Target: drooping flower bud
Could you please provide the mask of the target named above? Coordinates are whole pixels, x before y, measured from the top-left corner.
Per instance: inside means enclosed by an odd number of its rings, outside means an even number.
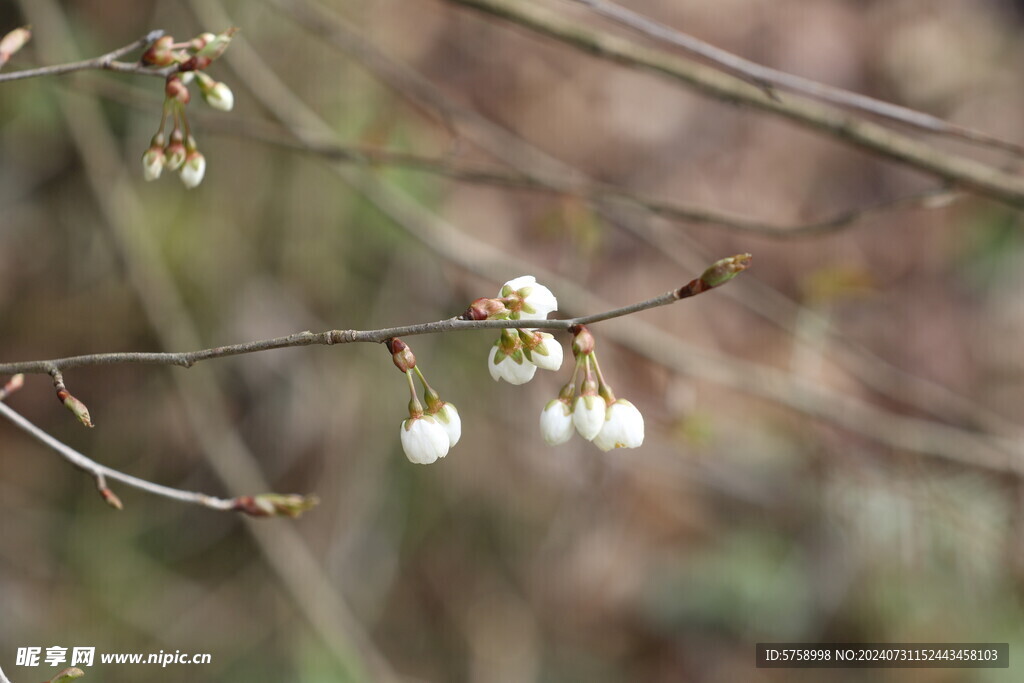
[[[213,108],[223,111],[231,111],[234,103],[233,94],[229,87],[224,83],[215,81],[205,73],[201,72],[188,72],[191,73],[196,73],[196,77],[200,90],[201,94],[206,102]]]
[[[570,440],[574,431],[573,412],[568,399],[556,398],[549,402],[541,413],[540,420],[540,428],[542,436],[549,445],[560,445]]]
[[[429,464],[434,462],[439,458],[445,457],[451,445],[450,437],[444,428],[432,416],[411,417],[403,421],[400,431],[402,447],[408,459],[415,464]]]
[[[525,329],[521,329],[519,333],[527,358],[540,369],[555,371],[560,369],[563,359],[563,350],[561,344],[549,333]]]
[[[595,347],[595,341],[593,336],[585,325],[576,325],[569,329],[574,335],[572,346],[574,357],[578,359],[593,352]]]
[[[492,378],[496,381],[503,379],[511,384],[520,385],[530,381],[538,368],[526,358],[519,336],[514,330],[503,330],[500,338],[491,348],[488,359],[488,368]]]
[[[632,403],[624,399],[618,399],[608,407],[603,425],[598,435],[594,438],[593,443],[605,452],[615,448],[635,448],[640,446],[644,439],[644,422],[642,414]]]
[[[205,157],[198,150],[194,150],[188,153],[179,175],[184,185],[190,189],[197,187],[202,181],[205,174],[206,166]]]
[[[443,402],[440,408],[435,412],[432,415],[444,430],[448,437],[450,447],[454,447],[461,438],[461,418],[455,406],[451,403]]]
[[[175,128],[171,134],[169,143],[165,149],[165,167],[172,172],[177,171],[184,164],[186,157],[186,149],[184,143],[184,137],[180,129]]]
[[[165,97],[169,100],[177,101],[183,105],[187,105],[190,101],[190,93],[187,87],[182,81],[179,75],[176,73],[167,77],[165,88]]]
[[[607,405],[603,398],[595,394],[584,393],[575,400],[572,417],[574,426],[581,436],[588,441],[592,441],[600,432],[603,426]]]
[[[403,372],[407,372],[416,367],[416,360],[413,353],[407,344],[398,338],[393,338],[386,341],[385,343],[389,351],[392,355],[393,362],[397,368]]]
[[[151,139],[151,144],[142,157],[143,164],[144,178],[148,181],[159,179],[166,161],[164,150],[165,138],[162,133],[158,133]]]

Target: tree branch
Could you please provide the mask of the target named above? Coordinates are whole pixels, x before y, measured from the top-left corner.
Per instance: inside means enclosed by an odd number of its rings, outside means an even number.
[[[0,364],[0,374],[48,374],[57,376],[65,369],[87,366],[122,364],[172,365],[188,368],[200,361],[285,348],[315,345],[331,345],[360,342],[381,343],[393,338],[447,332],[488,329],[519,329],[523,328],[567,330],[575,325],[589,324],[623,316],[666,305],[707,291],[723,284],[714,280],[714,272],[725,264],[739,272],[747,268],[751,259],[749,253],[719,260],[703,274],[682,287],[644,301],[599,313],[560,320],[468,320],[453,318],[432,322],[365,331],[353,330],[332,330],[316,333],[306,331],[276,338],[229,345],[188,352],[119,352],[82,355],[57,359],[6,363]]]
[[[960,155],[951,154],[870,121],[804,98],[775,99],[757,87],[710,67],[694,63],[667,52],[642,46],[615,35],[582,26],[535,3],[522,0],[446,0],[450,3],[474,9],[506,20],[537,33],[551,37],[596,56],[636,69],[653,72],[728,103],[746,105],[774,114],[861,148],[1019,208],[1024,207],[1024,178]]]
[[[152,31],[129,44],[92,59],[10,72],[0,74],[0,83],[36,77],[51,76],[86,70],[104,70],[165,78],[178,69],[177,65],[160,68],[147,67],[138,62],[132,63],[117,61],[120,57],[136,50],[147,47],[164,35],[164,31],[159,29]]]
[[[753,62],[651,19],[608,0],[570,0],[588,7],[596,13],[641,33],[672,45],[691,55],[706,60],[725,72],[748,81],[773,96],[772,89],[777,88],[805,95],[816,99],[859,111],[927,132],[954,137],[977,144],[1010,152],[1017,155],[1024,154],[1024,146],[1003,140],[983,132],[951,123],[929,114],[801,77]]]
[[[0,414],[26,433],[53,450],[73,466],[92,476],[96,482],[97,488],[104,500],[113,507],[121,509],[121,502],[106,485],[106,479],[115,480],[140,490],[159,496],[220,511],[239,511],[255,516],[270,516],[274,514],[290,514],[284,510],[269,511],[258,506],[268,500],[293,498],[292,507],[300,506],[299,499],[315,505],[315,499],[299,496],[283,496],[276,494],[265,494],[261,496],[245,496],[229,499],[219,498],[201,493],[172,488],[144,480],[100,464],[51,436],[4,403],[0,401]]]

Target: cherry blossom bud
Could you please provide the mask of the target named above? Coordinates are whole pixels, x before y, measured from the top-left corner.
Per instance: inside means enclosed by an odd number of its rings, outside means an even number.
[[[450,447],[454,447],[461,438],[461,418],[455,406],[446,402],[435,412],[431,414],[445,431],[448,437]]]
[[[70,410],[83,425],[90,428],[94,427],[88,409],[84,403],[69,393],[65,390],[60,390],[57,394],[64,406]]]
[[[451,444],[450,438],[444,427],[431,416],[411,417],[403,421],[400,433],[403,450],[410,461],[416,464],[429,464],[446,456]]]
[[[190,43],[190,48],[197,52],[214,40],[216,37],[213,33],[205,32],[194,38]]]
[[[242,496],[234,499],[234,509],[254,517],[286,516],[296,518],[319,503],[318,497],[314,495],[305,495],[268,493],[254,496]]]
[[[532,336],[534,340],[531,345],[524,342],[527,358],[540,369],[556,371],[560,369],[563,359],[563,350],[561,344],[549,333],[530,330],[520,330],[520,337]]]
[[[496,319],[507,313],[507,309],[504,302],[499,299],[486,298],[484,297],[474,301],[463,315],[462,318],[466,320],[475,320]]]
[[[171,134],[169,143],[165,149],[165,167],[172,172],[177,171],[185,162],[187,152],[183,141],[184,139],[182,132],[178,129],[174,129]]]
[[[180,172],[180,176],[181,180],[186,187],[190,189],[194,188],[201,183],[205,174],[206,164],[204,156],[196,150],[189,152],[183,165]]]
[[[536,282],[535,277],[527,275],[516,278],[505,283],[498,296],[505,298],[513,298],[518,300],[508,305],[512,312],[512,317],[516,319],[529,320],[546,319],[549,313],[557,310],[557,299],[547,287]]]
[[[571,438],[574,431],[573,412],[567,399],[557,398],[549,402],[542,412],[540,418],[540,428],[542,436],[547,443],[553,446],[565,443]]]
[[[141,60],[143,64],[151,66],[168,66],[176,62],[176,58],[171,48],[174,41],[173,36],[165,35],[160,38],[151,45],[142,55]]]
[[[26,27],[22,27],[13,30],[5,35],[0,40],[0,66],[8,61],[10,57],[23,48],[31,38],[31,31]]]
[[[488,360],[488,368],[492,377],[496,381],[503,379],[507,382],[514,385],[520,385],[530,381],[536,372],[537,366],[527,360],[522,350],[517,350],[510,355],[505,352],[500,342],[496,342],[491,348]]]
[[[214,81],[211,77],[202,72],[188,72],[195,73],[198,82],[201,94],[206,102],[213,108],[223,111],[231,111],[234,101],[232,92],[226,84]]]
[[[575,325],[570,330],[574,335],[572,346],[573,355],[577,358],[592,353],[595,347],[595,340],[585,325]]]
[[[708,288],[712,288],[723,284],[737,275],[744,270],[749,267],[752,257],[750,253],[745,253],[719,260],[707,269],[699,279]]]
[[[233,35],[239,29],[232,27],[221,33],[206,41],[202,48],[197,51],[196,57],[211,60],[215,59],[221,55],[227,48]]]
[[[164,150],[165,139],[163,133],[158,133],[152,137],[151,144],[142,157],[144,176],[147,181],[157,180],[161,174],[166,161]]]
[[[615,448],[635,448],[640,446],[644,439],[644,422],[642,414],[633,404],[624,399],[618,399],[608,407],[603,425],[598,435],[594,438],[593,443],[605,452]]]
[[[592,441],[600,432],[604,424],[607,407],[605,400],[598,395],[586,393],[577,398],[574,405],[572,418],[574,426],[581,436],[588,441]]]
[[[189,104],[191,95],[187,87],[182,81],[178,74],[173,74],[168,77],[165,86],[165,97],[169,100],[174,100],[184,105]]]

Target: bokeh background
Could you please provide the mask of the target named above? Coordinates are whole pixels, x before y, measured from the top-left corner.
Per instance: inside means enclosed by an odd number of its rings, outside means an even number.
[[[91,408],[96,428],[86,431],[55,401],[49,379],[35,376],[8,403],[56,437],[111,467],[166,484],[216,494],[315,492],[323,503],[299,520],[255,520],[176,503],[113,484],[127,509],[105,507],[89,479],[6,422],[0,422],[0,662],[14,682],[41,680],[54,670],[13,666],[17,647],[91,645],[99,652],[210,652],[211,665],[87,667],[87,681],[736,681],[1017,681],[1024,638],[1024,492],[1019,475],[1024,411],[1024,254],[1019,213],[974,196],[875,214],[832,234],[790,240],[662,220],[620,203],[603,209],[570,194],[494,187],[382,163],[340,163],[281,144],[297,132],[331,144],[415,153],[447,166],[474,165],[610,183],[634,193],[792,225],[927,189],[936,181],[781,121],[715,101],[438,0],[322,1],[2,0],[0,32],[31,22],[37,37],[7,70],[100,54],[159,27],[181,39],[238,25],[239,38],[209,73],[234,89],[235,111],[216,113],[193,97],[193,130],[208,161],[207,180],[190,192],[173,176],[145,184],[138,161],[159,121],[161,82],[147,77],[94,72],[2,84],[0,99],[0,361],[122,350],[184,350],[311,330],[381,327],[450,317],[517,274],[534,273],[560,296],[564,317],[626,304],[681,286],[717,258],[749,250],[755,266],[727,287],[689,301],[593,326],[606,375],[646,416],[644,447],[605,454],[580,440],[549,449],[536,429],[539,411],[569,377],[569,366],[517,388],[493,383],[483,365],[493,332],[410,338],[422,369],[464,416],[464,438],[445,460],[429,467],[410,465],[398,442],[408,391],[383,348],[367,345],[291,349],[204,363],[190,370],[121,365],[68,371],[67,386]],[[923,110],[1019,143],[1024,139],[1022,6],[995,0],[644,0],[631,7],[755,61]],[[754,644],[763,641],[1009,641],[1011,670],[779,671],[754,669]],[[571,2],[544,3],[579,22],[621,33]],[[1015,169],[1015,160],[941,141],[945,147]]]

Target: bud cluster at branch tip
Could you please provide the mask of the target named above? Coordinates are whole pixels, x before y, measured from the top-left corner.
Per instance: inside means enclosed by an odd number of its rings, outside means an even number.
[[[418,366],[414,355],[406,343],[396,337],[385,342],[395,365],[406,376],[411,396],[408,407],[409,418],[403,421],[400,430],[400,438],[403,449],[408,459],[415,464],[430,464],[446,456],[450,449],[456,445],[461,437],[461,418],[455,406],[443,400],[438,392],[433,389]],[[425,408],[419,399],[414,376],[423,385]]]
[[[156,67],[177,66],[177,70],[167,76],[165,83],[163,114],[159,128],[142,158],[144,178],[148,181],[159,179],[163,169],[177,171],[182,182],[189,189],[197,187],[205,177],[206,161],[190,131],[186,108],[192,100],[188,85],[195,80],[203,98],[211,107],[223,111],[230,111],[235,103],[233,93],[227,85],[212,78],[204,70],[226,50],[236,29],[231,28],[218,35],[204,33],[185,43],[175,43],[173,36],[163,36],[154,42],[142,55],[142,63]],[[164,130],[170,120],[172,128],[169,139],[165,137]]]

